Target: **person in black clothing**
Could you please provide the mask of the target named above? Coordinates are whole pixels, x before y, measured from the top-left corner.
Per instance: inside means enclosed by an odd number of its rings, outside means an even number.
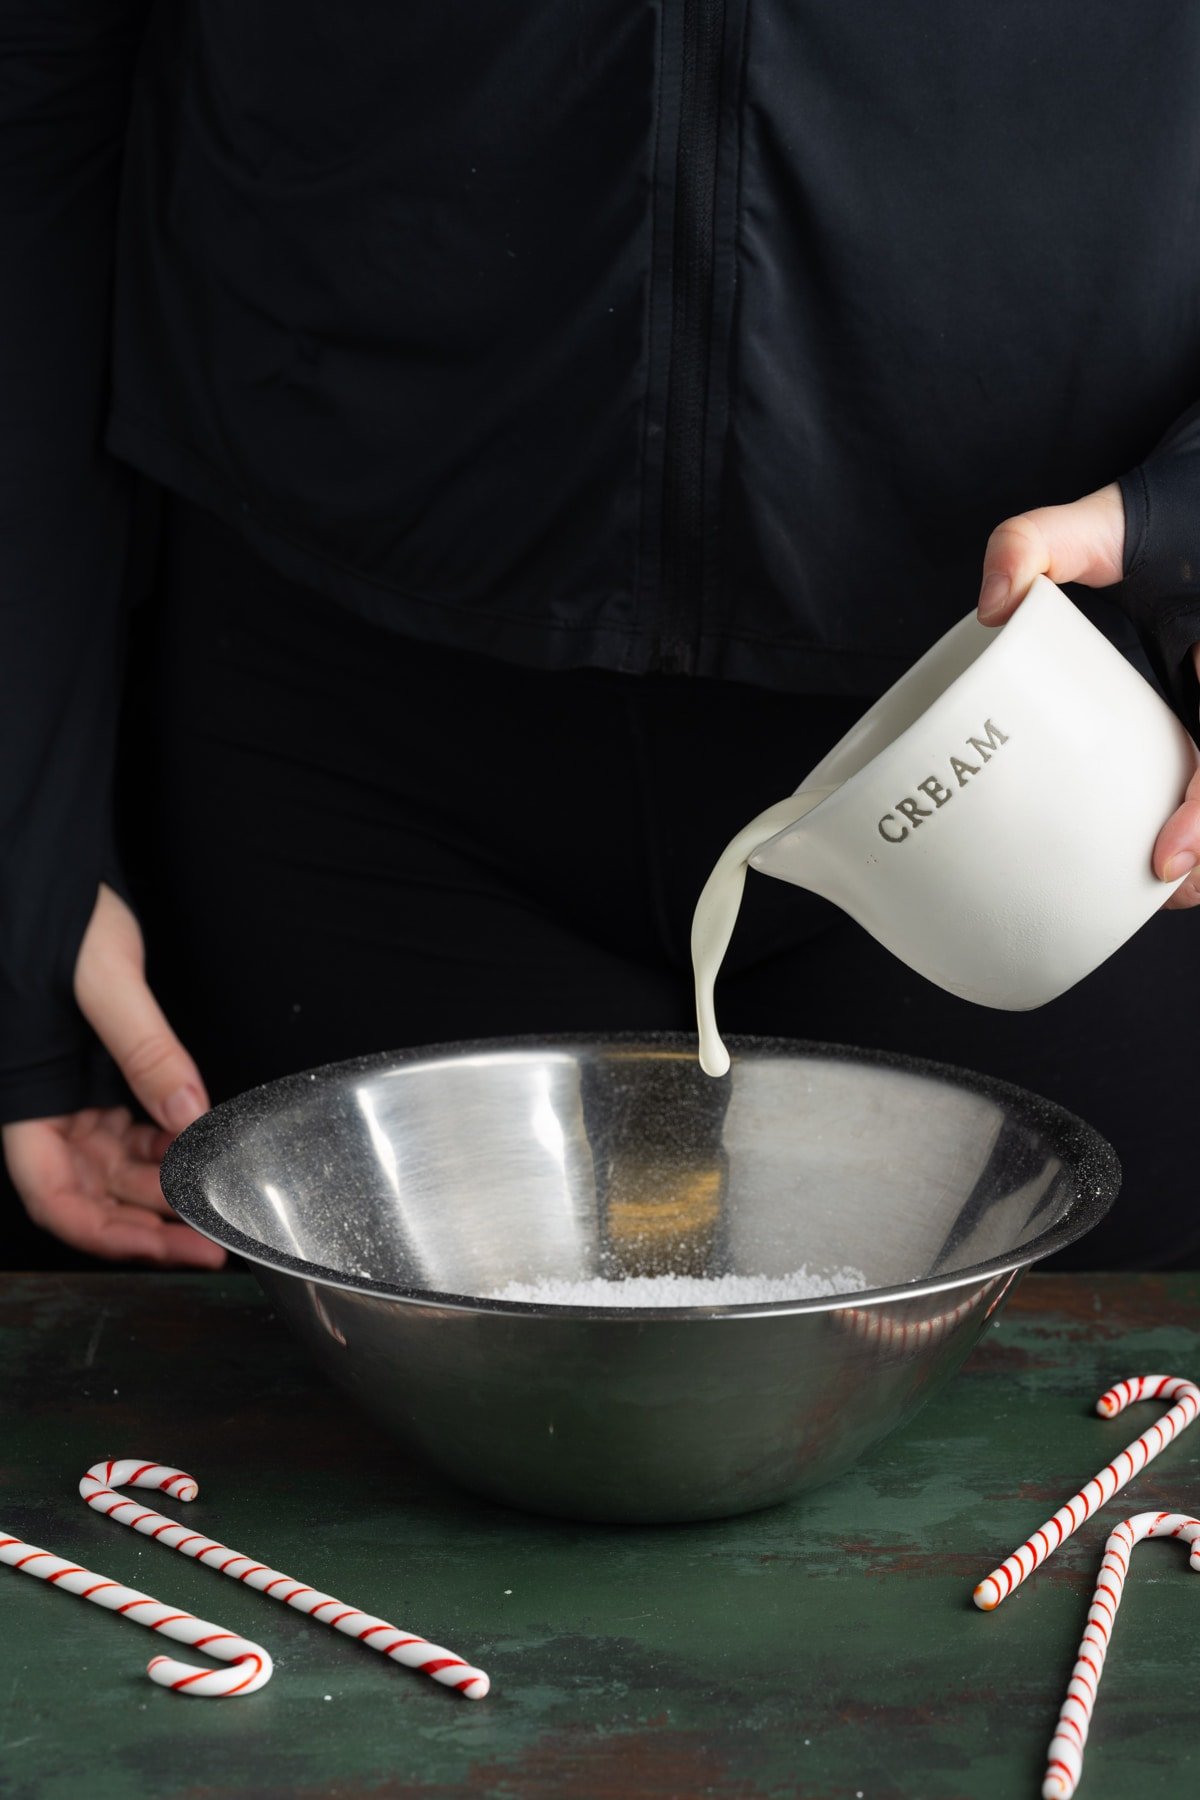
[[[1186,6],[1167,8],[1152,35],[1120,0],[1069,0],[1049,14],[1016,0],[969,17],[940,0],[880,9],[860,0],[617,0],[358,11],[351,25],[314,0],[92,0],[86,7],[11,0],[0,72],[0,595],[0,1118],[12,1181],[34,1220],[89,1253],[204,1264],[220,1254],[166,1217],[155,1172],[164,1144],[214,1099],[292,1068],[399,1044],[523,1031],[684,1028],[691,1019],[685,929],[704,874],[733,828],[791,787],[870,701],[971,603],[983,555],[982,617],[1003,619],[1039,570],[1067,583],[1196,727],[1200,591],[1200,247],[1195,109],[1200,23]],[[1079,989],[1034,1016],[985,1014],[926,986],[811,895],[757,881],[721,995],[726,1028],[870,1042],[991,1069],[1074,1106],[1117,1142],[1127,1191],[1087,1258],[1153,1266],[1190,1253],[1200,1233],[1188,1195],[1196,934],[1162,917]],[[1154,849],[1164,879],[1200,859],[1200,785]]]

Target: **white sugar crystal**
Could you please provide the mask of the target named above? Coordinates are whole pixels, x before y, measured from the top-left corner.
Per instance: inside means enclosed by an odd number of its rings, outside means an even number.
[[[757,1304],[839,1296],[863,1290],[869,1285],[863,1271],[843,1266],[820,1274],[804,1266],[784,1276],[734,1275],[703,1277],[669,1275],[615,1279],[597,1277],[580,1280],[546,1278],[533,1282],[511,1282],[490,1292],[485,1298],[542,1305],[624,1308],[705,1307]]]

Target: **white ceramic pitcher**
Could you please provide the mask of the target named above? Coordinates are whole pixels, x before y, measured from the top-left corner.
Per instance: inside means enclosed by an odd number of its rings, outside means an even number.
[[[711,1074],[729,1066],[714,1026],[712,983],[733,927],[745,865],[808,888],[841,906],[894,954],[947,991],[983,1005],[1014,1010],[1034,1008],[1058,996],[1101,963],[1161,907],[1173,888],[1154,877],[1150,855],[1159,830],[1182,799],[1198,760],[1191,738],[1159,695],[1053,583],[1039,576],[1015,614],[1000,628],[983,627],[973,613],[959,622],[874,705],[789,797],[749,825],[726,850],[702,894],[692,927],[702,1059]]]

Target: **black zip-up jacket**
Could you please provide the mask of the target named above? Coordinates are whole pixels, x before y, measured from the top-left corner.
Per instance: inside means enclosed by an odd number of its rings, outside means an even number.
[[[1119,591],[1174,702],[1195,723],[1186,650],[1200,629],[1200,387],[1200,9],[1186,0],[896,0],[440,0],[422,7],[397,0],[0,0],[0,1118],[67,1110],[91,1095],[93,1049],[71,1001],[71,971],[100,876],[111,869],[109,791],[122,650],[131,465],[222,513],[277,567],[398,631],[532,665],[679,671],[811,692],[876,693],[973,603],[986,534],[1004,516],[1124,478],[1129,576]]]

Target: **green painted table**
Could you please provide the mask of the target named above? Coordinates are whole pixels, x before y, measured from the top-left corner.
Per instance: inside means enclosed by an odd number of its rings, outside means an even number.
[[[317,1796],[510,1797],[670,1797],[965,1800],[1034,1796],[1107,1529],[1138,1509],[1200,1509],[1200,1427],[1176,1443],[994,1616],[970,1605],[971,1586],[1156,1414],[1144,1407],[1105,1423],[1090,1408],[1111,1380],[1136,1372],[1200,1373],[1200,1275],[1030,1277],[946,1393],[840,1483],[788,1506],[722,1523],[672,1528],[589,1527],[524,1517],[450,1491],[377,1440],[292,1346],[249,1276],[33,1275],[0,1277],[0,1386],[4,1416],[0,1526],[266,1644],[277,1666],[268,1688],[237,1703],[189,1701],[152,1687],[142,1672],[155,1641],[101,1610],[0,1567],[0,1793],[8,1800]],[[1101,1695],[1081,1791],[1086,1800],[1177,1799],[1200,1785],[1193,1696],[1200,1667],[1200,1589],[1178,1544],[1139,1548]],[[476,1659],[493,1676],[492,1696],[474,1704],[88,1511],[75,1493],[86,1466],[105,1455],[159,1458],[195,1473],[202,1489],[187,1518],[215,1538]]]

